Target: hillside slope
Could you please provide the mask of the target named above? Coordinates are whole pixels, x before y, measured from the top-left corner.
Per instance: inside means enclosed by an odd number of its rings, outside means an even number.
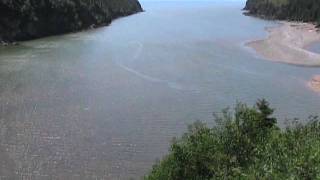
[[[115,18],[128,15],[142,11],[140,3],[136,0],[0,0],[0,42],[8,42],[26,40],[70,32],[77,31],[91,27],[98,26],[107,25]]]
[[[320,24],[320,0],[248,0],[244,9],[247,10],[249,15],[255,15],[266,18],[271,19],[290,20],[294,21],[313,22]]]

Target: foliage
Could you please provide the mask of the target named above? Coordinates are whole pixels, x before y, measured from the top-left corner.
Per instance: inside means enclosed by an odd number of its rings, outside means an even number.
[[[211,128],[201,122],[197,122],[189,127],[189,131],[181,138],[174,141],[171,147],[169,155],[155,165],[149,175],[144,178],[147,180],[192,180],[217,179],[320,179],[320,125],[316,117],[310,118],[308,123],[304,125],[296,123],[283,130],[277,127],[277,120],[272,115],[273,111],[265,100],[261,100],[253,107],[248,107],[247,105],[239,103],[233,111],[227,109],[222,112],[222,115],[214,115],[215,119],[216,125]]]
[[[320,23],[320,0],[247,0],[245,9],[249,11],[250,14],[253,14],[266,17],[267,18],[272,18],[284,20],[302,21],[307,22],[315,22]]]
[[[6,41],[8,42],[20,40],[28,40],[30,39],[76,31],[97,26],[101,26],[109,24],[113,19],[142,11],[140,3],[136,0],[0,0],[0,41]]]

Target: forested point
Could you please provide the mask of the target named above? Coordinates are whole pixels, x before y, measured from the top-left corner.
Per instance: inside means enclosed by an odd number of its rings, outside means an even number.
[[[10,42],[34,39],[47,36],[73,32],[92,27],[107,25],[114,19],[118,17],[130,15],[134,13],[141,12],[142,8],[138,0],[0,0],[0,42]]]
[[[175,139],[171,146],[169,154],[165,158],[154,165],[152,171],[144,178],[147,180],[179,180],[232,179],[303,179],[307,180],[316,179],[320,179],[320,125],[318,117],[309,117],[306,124],[297,123],[298,120],[292,121],[288,127],[283,129],[279,128],[277,124],[277,120],[273,115],[274,110],[269,107],[269,103],[264,100],[260,100],[252,107],[239,103],[234,110],[225,109],[221,114],[214,116],[216,126],[210,127],[200,122],[197,122],[189,127],[189,131],[179,139]]]
[[[244,9],[248,11],[248,14],[255,15],[266,18],[270,19],[289,20],[293,21],[312,22],[320,24],[320,0],[248,0]]]

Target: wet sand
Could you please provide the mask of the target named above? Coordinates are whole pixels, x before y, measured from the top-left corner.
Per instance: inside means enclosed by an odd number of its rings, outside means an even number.
[[[320,42],[320,34],[314,24],[307,23],[287,22],[281,22],[280,26],[270,28],[266,28],[269,33],[268,38],[247,43],[246,45],[252,48],[259,54],[265,58],[272,61],[290,64],[304,66],[320,66],[320,54],[307,50],[306,47],[313,43]],[[307,84],[315,91],[320,92],[320,76],[316,76]]]
[[[310,82],[308,84],[311,89],[315,91],[320,93],[320,75],[315,75],[317,76],[314,76]]]

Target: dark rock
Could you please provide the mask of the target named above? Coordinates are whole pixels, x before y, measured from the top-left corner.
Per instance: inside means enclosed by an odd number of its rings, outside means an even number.
[[[1,44],[7,44],[10,42],[28,40],[47,36],[60,34],[77,31],[84,29],[93,28],[109,24],[114,19],[119,17],[133,14],[142,11],[140,3],[136,0],[0,0],[0,38]]]

